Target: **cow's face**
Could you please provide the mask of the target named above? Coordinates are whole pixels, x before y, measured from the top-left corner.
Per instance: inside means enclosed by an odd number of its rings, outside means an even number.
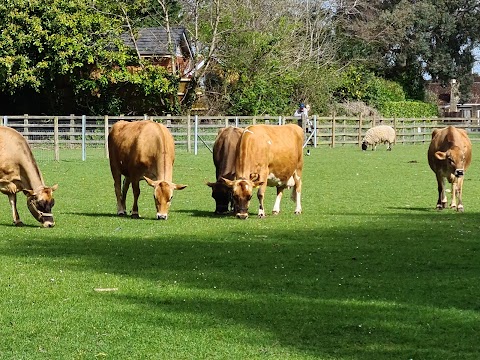
[[[154,197],[156,209],[157,211],[156,218],[162,220],[166,220],[168,217],[168,211],[172,201],[173,195],[174,190],[180,190],[184,189],[188,185],[175,184],[167,181],[161,180],[154,181],[146,177],[144,177],[148,184],[154,188]]]
[[[211,182],[207,182],[207,186],[209,186],[212,190],[212,196],[215,200],[216,204],[215,214],[225,214],[229,212],[229,206],[232,201],[232,192],[230,187],[224,182],[222,180],[213,183]]]
[[[43,227],[53,227],[55,223],[53,218],[52,209],[55,203],[53,196],[53,192],[58,188],[57,184],[51,187],[44,186],[34,191],[25,189],[24,192],[27,197],[27,206],[29,210],[34,217],[37,221],[41,222]]]
[[[248,219],[248,212],[250,201],[253,195],[253,189],[263,184],[257,180],[245,179],[240,179],[232,181],[227,179],[222,178],[231,190],[233,199],[234,209],[236,217],[242,219]]]
[[[456,178],[460,177],[464,175],[465,165],[465,154],[458,146],[454,146],[445,152],[437,151],[435,154],[435,156],[438,160],[445,161],[447,166],[451,173],[455,175]]]

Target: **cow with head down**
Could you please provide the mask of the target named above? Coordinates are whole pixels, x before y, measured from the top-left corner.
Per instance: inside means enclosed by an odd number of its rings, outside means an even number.
[[[257,196],[259,201],[259,207],[258,216],[261,218],[265,217],[264,196],[267,186],[276,187],[277,195],[272,213],[277,215],[280,211],[280,204],[284,190],[288,187],[292,187],[292,200],[296,202],[295,215],[302,212],[301,203],[301,197],[303,162],[303,155],[302,146],[304,135],[301,127],[293,124],[286,125],[255,125],[247,127],[242,134],[238,148],[235,167],[236,175],[234,180],[222,179],[232,190],[234,206],[237,218],[244,219],[248,218],[248,212],[250,201],[253,195],[254,188],[258,188]]]
[[[118,121],[112,126],[108,138],[108,143],[110,166],[113,179],[117,203],[117,215],[122,216],[126,215],[126,196],[131,183],[134,197],[131,215],[132,218],[139,218],[138,207],[138,200],[140,193],[139,181],[144,180],[154,189],[154,199],[157,212],[156,218],[166,221],[174,190],[182,190],[187,186],[173,183],[173,167],[175,155],[173,136],[164,125],[148,120],[134,122]],[[122,174],[124,178],[122,187]]]
[[[12,209],[13,221],[15,226],[22,226],[23,222],[20,219],[16,204],[17,200],[16,194],[22,190],[27,197],[27,207],[36,220],[42,223],[42,227],[53,227],[55,224],[51,210],[54,204],[53,192],[58,188],[58,184],[50,187],[45,185],[42,174],[40,171],[27,142],[22,135],[12,128],[0,126],[0,192],[7,195]]]
[[[227,214],[233,207],[233,203],[232,192],[223,179],[233,180],[235,177],[235,164],[238,144],[243,131],[243,129],[235,127],[227,127],[219,130],[213,146],[213,160],[216,170],[216,182],[207,182],[207,184],[212,190],[212,197],[214,198],[216,205],[215,214]]]
[[[451,194],[452,198],[450,207],[460,212],[464,211],[462,196],[464,175],[471,162],[471,156],[472,146],[466,131],[449,125],[448,127],[440,129],[435,129],[432,133],[432,137],[428,152],[428,160],[430,168],[435,172],[438,188],[438,198],[436,208],[440,210],[446,207],[447,199],[445,188],[445,179],[452,184]]]

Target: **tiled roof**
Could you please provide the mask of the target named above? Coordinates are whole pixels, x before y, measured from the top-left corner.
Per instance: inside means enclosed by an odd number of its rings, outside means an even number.
[[[165,28],[161,27],[151,27],[149,28],[140,28],[136,34],[136,42],[138,50],[141,56],[161,56],[170,55],[170,52],[168,48],[168,36]],[[189,45],[187,42],[185,28],[181,27],[174,27],[170,29],[172,39],[174,46],[174,52],[178,54],[180,49],[184,53],[189,51]],[[136,47],[128,33],[123,33],[122,38],[125,44],[133,49]]]
[[[449,104],[450,100],[450,85],[443,86],[439,83],[432,83],[427,83],[427,89],[431,91],[436,94],[438,99],[439,105],[445,105]],[[480,76],[474,76],[472,86],[470,92],[470,98],[465,102],[471,104],[480,104]]]

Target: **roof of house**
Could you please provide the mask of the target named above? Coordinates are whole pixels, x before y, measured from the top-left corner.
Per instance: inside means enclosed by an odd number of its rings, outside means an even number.
[[[139,54],[144,57],[167,56],[171,54],[168,48],[168,37],[166,29],[162,27],[150,27],[148,28],[139,28],[135,34],[136,36],[136,43]],[[185,56],[192,56],[192,49],[188,40],[186,32],[184,27],[172,27],[170,29],[173,45],[174,43],[174,51],[178,56],[180,51]],[[124,33],[121,37],[126,45],[135,50],[135,45],[129,33]]]
[[[450,94],[451,88],[450,84],[444,86],[439,83],[432,82],[427,84],[427,89],[431,91],[437,95],[438,104],[442,106],[448,105],[450,102]],[[475,75],[473,79],[473,83],[470,92],[470,98],[465,103],[472,104],[480,104],[480,76]]]

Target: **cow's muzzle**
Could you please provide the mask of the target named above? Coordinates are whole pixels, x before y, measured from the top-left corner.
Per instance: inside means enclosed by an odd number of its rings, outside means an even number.
[[[43,216],[42,219],[42,226],[45,228],[50,228],[55,226],[55,221],[54,223],[53,217],[49,217]]]
[[[248,218],[248,213],[240,213],[240,212],[236,214],[236,217],[240,219],[244,220]]]
[[[456,169],[455,171],[455,175],[456,177],[460,177],[464,175],[464,169]]]
[[[161,214],[157,213],[156,218],[158,220],[167,220],[168,216],[167,214]]]

